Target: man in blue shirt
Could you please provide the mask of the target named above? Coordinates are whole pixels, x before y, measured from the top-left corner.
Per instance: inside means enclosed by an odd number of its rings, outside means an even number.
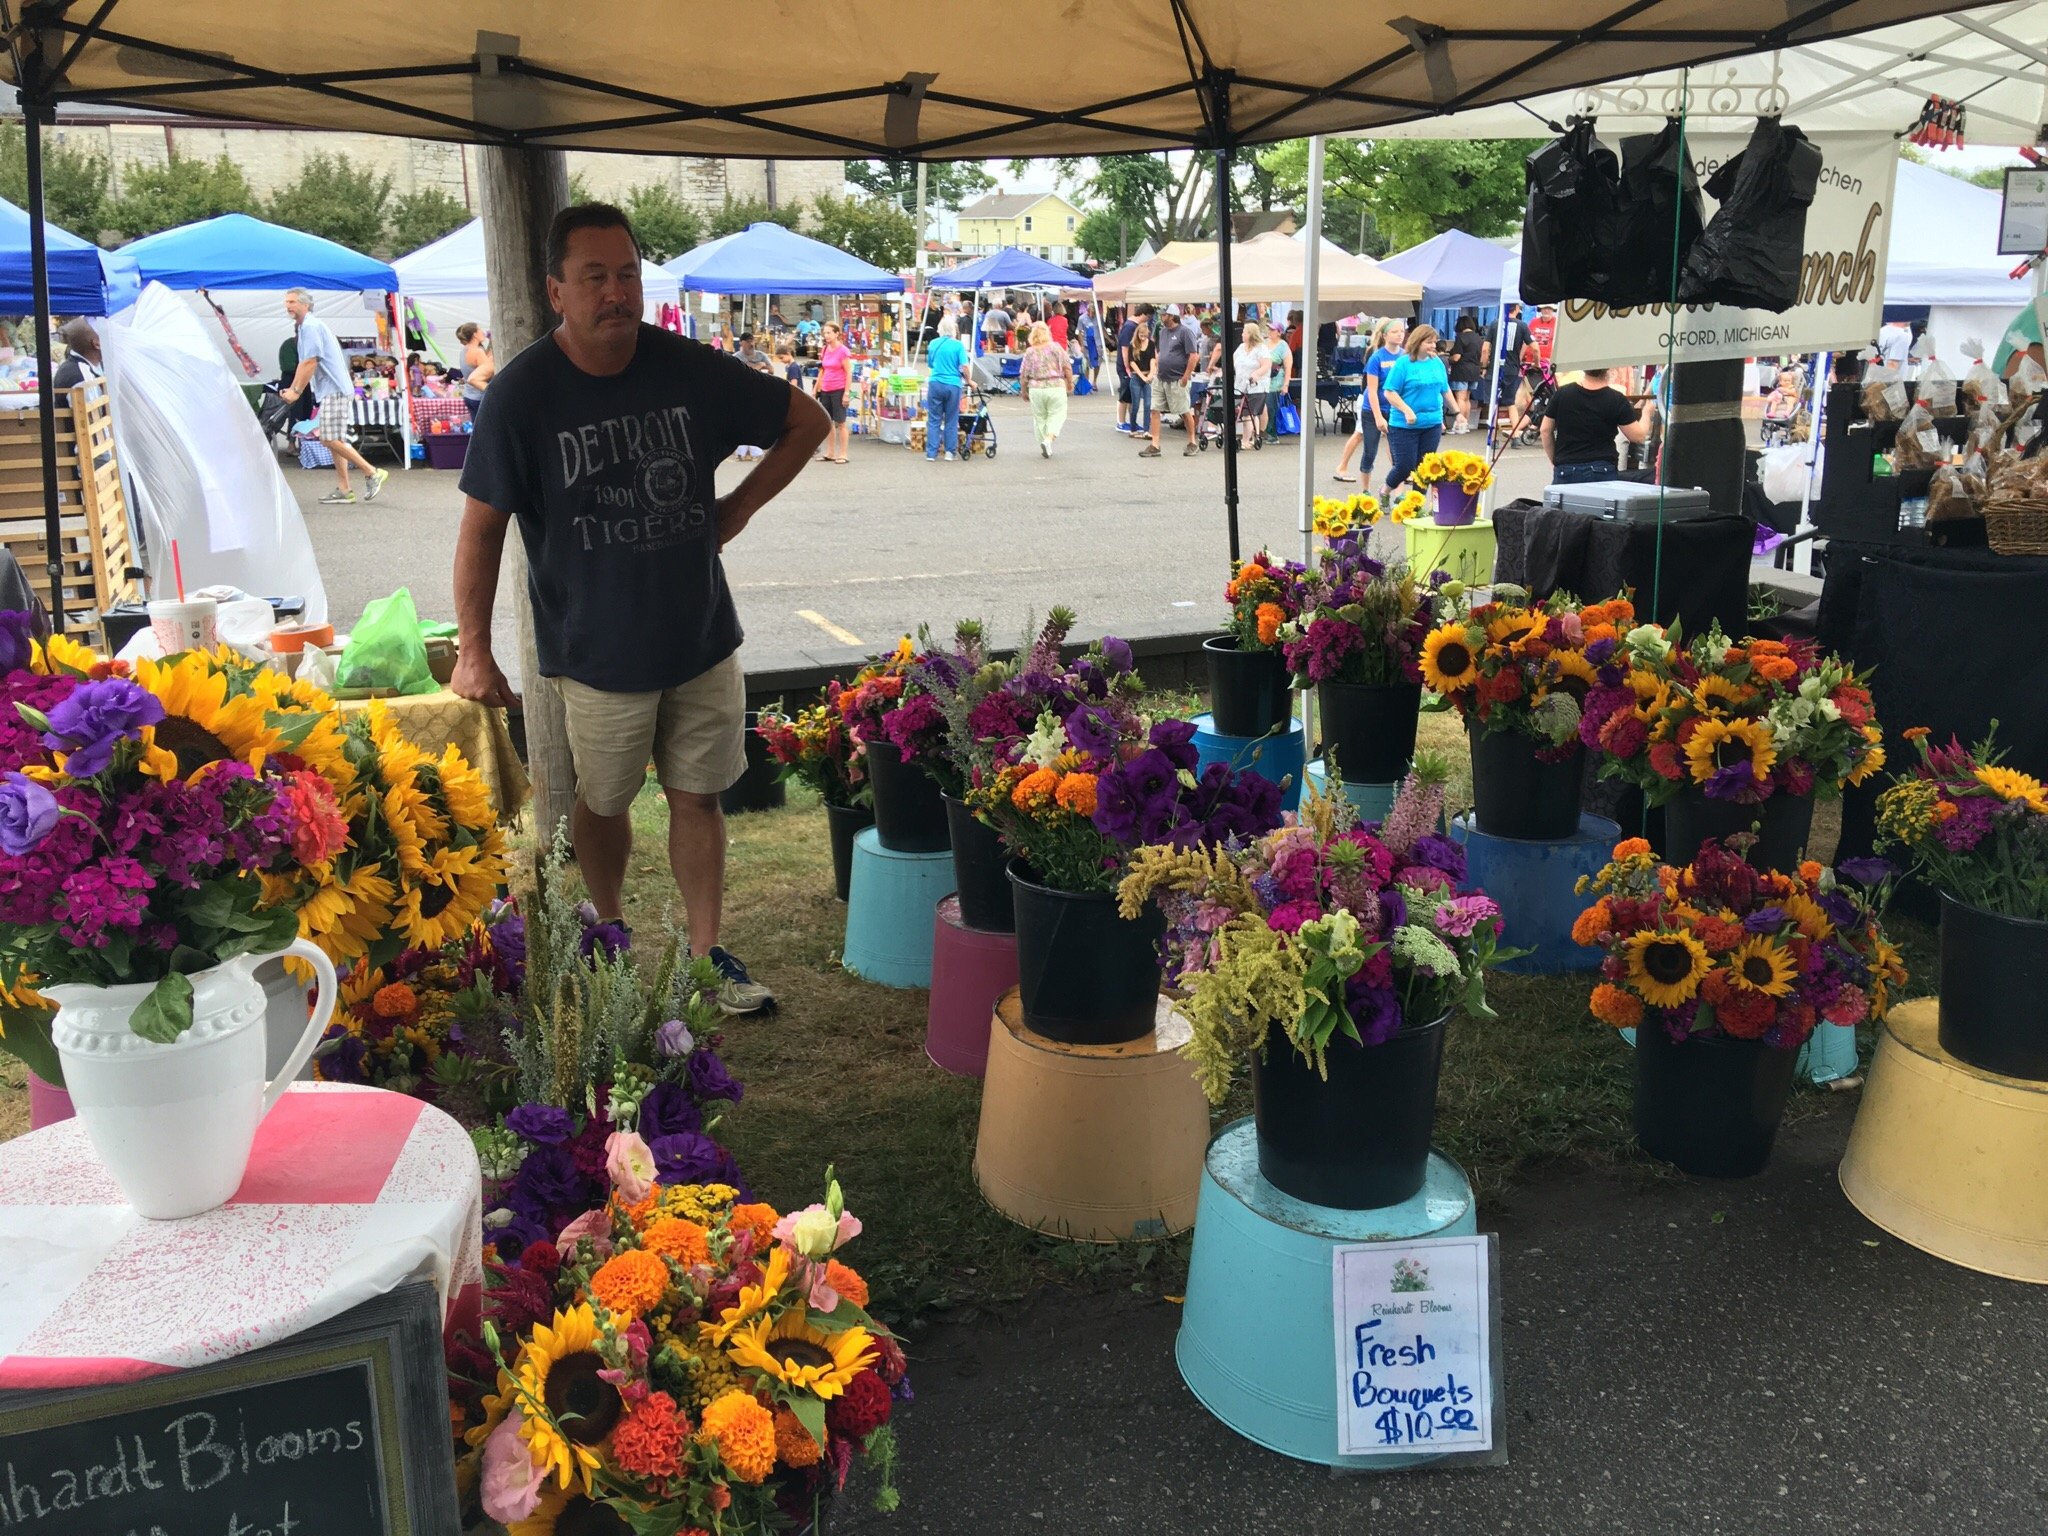
[[[357,502],[350,481],[350,463],[362,469],[367,481],[365,500],[375,500],[389,477],[389,471],[375,469],[350,443],[350,414],[354,391],[345,356],[332,330],[312,314],[312,298],[306,289],[295,287],[287,292],[283,305],[294,322],[298,364],[291,383],[280,393],[287,402],[295,402],[310,389],[318,405],[317,436],[332,455],[339,488],[320,498],[322,504],[347,505]]]

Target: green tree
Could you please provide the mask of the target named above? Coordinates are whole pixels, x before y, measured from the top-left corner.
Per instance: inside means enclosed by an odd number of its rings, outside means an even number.
[[[1128,218],[1106,209],[1096,209],[1085,214],[1075,231],[1075,244],[1091,259],[1114,266],[1126,261],[1130,253],[1144,237],[1144,231],[1134,226]]]
[[[392,194],[392,178],[369,167],[358,167],[344,155],[316,152],[307,158],[296,179],[273,192],[266,204],[266,215],[272,222],[330,239],[362,253],[372,253],[382,246],[386,216]]]
[[[917,163],[907,158],[848,162],[846,179],[863,193],[890,201],[907,211],[914,211]],[[934,162],[927,166],[926,197],[929,208],[957,209],[996,186],[995,180],[978,162]]]
[[[1412,141],[1398,140],[1369,141],[1332,138],[1326,142],[1325,199],[1348,198],[1365,205],[1391,249],[1405,249],[1454,228],[1484,239],[1507,233],[1518,225],[1525,199],[1523,162],[1539,140]],[[1297,139],[1261,151],[1258,159],[1282,196],[1295,200],[1306,195],[1307,142]]]
[[[123,168],[119,190],[106,201],[101,217],[102,229],[131,239],[231,212],[255,213],[256,198],[242,170],[224,155],[212,161],[175,157],[160,165],[130,165]]]
[[[473,216],[461,201],[440,188],[425,188],[398,197],[392,202],[389,221],[389,248],[394,255],[410,253],[469,222]]]
[[[735,200],[728,197],[721,208],[710,216],[708,227],[709,238],[715,238],[742,231],[754,223],[766,221],[778,223],[789,229],[798,229],[800,214],[799,207],[785,205],[771,209],[763,198],[751,197]]]
[[[62,144],[46,133],[43,143],[45,210],[47,221],[89,240],[97,240],[109,177],[107,161],[95,153]],[[0,124],[0,195],[24,209],[28,201],[25,132],[19,124]]]
[[[915,253],[915,222],[901,208],[881,197],[839,198],[826,194],[814,200],[815,238],[892,272],[910,265]]]
[[[624,208],[646,259],[659,264],[697,245],[704,237],[705,221],[696,211],[683,202],[671,188],[657,182],[634,188],[625,199]]]

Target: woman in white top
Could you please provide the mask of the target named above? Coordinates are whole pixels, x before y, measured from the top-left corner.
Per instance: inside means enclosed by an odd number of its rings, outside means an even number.
[[[1258,442],[1261,433],[1272,359],[1261,327],[1256,321],[1243,324],[1241,342],[1233,354],[1232,361],[1236,387],[1240,395],[1240,419],[1238,424],[1242,447],[1250,449]]]

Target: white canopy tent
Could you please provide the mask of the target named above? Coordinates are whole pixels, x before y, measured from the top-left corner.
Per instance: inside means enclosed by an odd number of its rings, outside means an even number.
[[[1302,302],[1305,292],[1306,246],[1287,234],[1270,232],[1232,246],[1231,294],[1236,303]],[[1384,272],[1375,261],[1344,252],[1325,240],[1321,255],[1318,296],[1321,307],[1345,314],[1366,306],[1379,306],[1390,311],[1410,312],[1421,297],[1422,285]],[[1127,299],[1159,305],[1214,300],[1221,295],[1219,256],[1213,251],[1129,288]]]
[[[482,220],[473,220],[452,233],[393,262],[402,299],[410,302],[432,346],[448,361],[459,361],[460,349],[453,338],[456,326],[472,320],[489,330],[489,290],[486,275]],[[679,304],[678,279],[652,262],[642,261],[644,316],[653,322],[663,304]]]
[[[2010,276],[2016,258],[1996,255],[2002,197],[1997,191],[1981,188],[1932,167],[1902,161],[1899,167],[1884,295],[1886,306],[1926,306],[1937,355],[1959,378],[1974,359],[1965,341],[1982,342],[1987,357],[2015,313],[2034,296],[2030,280]]]

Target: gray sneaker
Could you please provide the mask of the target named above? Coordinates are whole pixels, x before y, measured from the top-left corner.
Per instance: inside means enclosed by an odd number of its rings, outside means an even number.
[[[374,472],[365,495],[366,501],[375,501],[392,474],[387,470],[379,469]]]
[[[353,505],[358,500],[352,491],[344,491],[337,488],[320,498],[320,504],[327,505]]]
[[[752,980],[744,964],[724,948],[713,945],[707,956],[722,978],[716,1002],[723,1013],[734,1016],[746,1016],[772,1012],[776,1006],[776,999],[769,988]]]

